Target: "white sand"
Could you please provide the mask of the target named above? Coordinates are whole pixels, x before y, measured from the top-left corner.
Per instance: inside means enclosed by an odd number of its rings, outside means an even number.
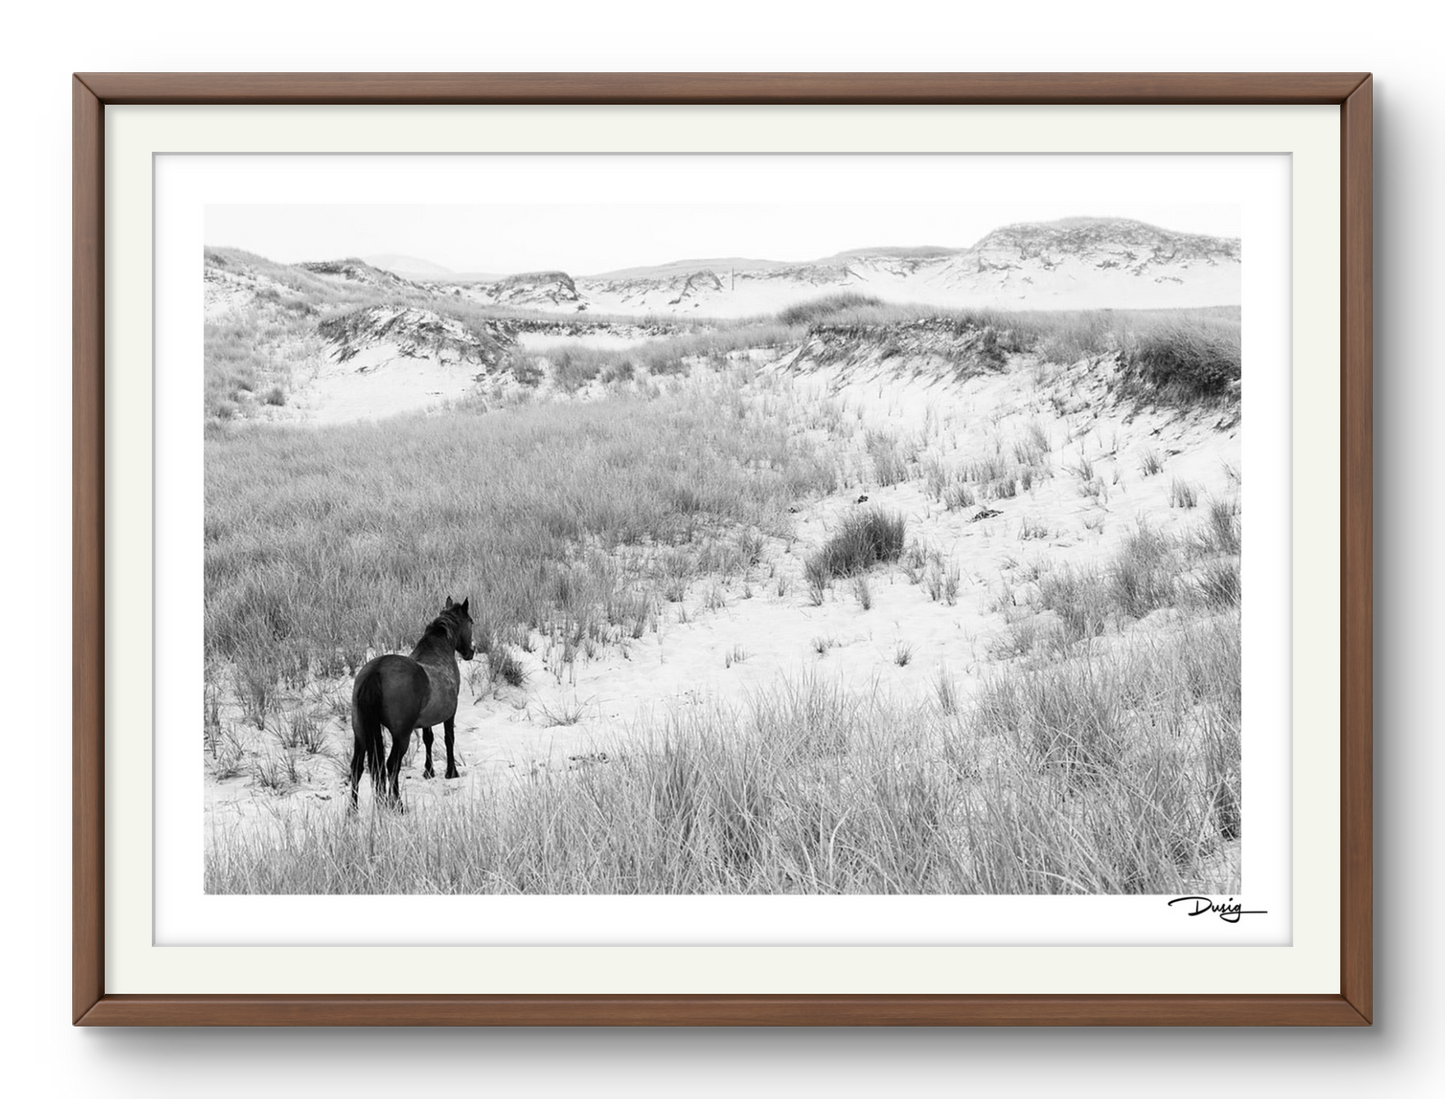
[[[474,388],[483,366],[436,356],[409,356],[401,354],[395,343],[383,342],[367,348],[345,362],[328,361],[308,383],[294,390],[289,402],[295,416],[314,424],[332,424],[379,418],[425,408],[461,397]]]

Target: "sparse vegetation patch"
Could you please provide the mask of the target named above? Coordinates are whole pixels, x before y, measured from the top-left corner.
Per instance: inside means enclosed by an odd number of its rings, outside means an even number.
[[[809,582],[824,588],[833,578],[852,576],[881,563],[896,561],[903,552],[907,524],[901,515],[887,513],[880,508],[852,513],[845,518],[840,528],[807,563]]]

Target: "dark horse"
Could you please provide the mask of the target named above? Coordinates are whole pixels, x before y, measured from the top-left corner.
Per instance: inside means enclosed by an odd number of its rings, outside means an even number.
[[[371,659],[358,673],[353,689],[352,712],[354,751],[351,767],[351,806],[355,811],[361,774],[369,762],[378,799],[400,805],[399,774],[413,729],[422,728],[426,753],[424,778],[434,778],[432,757],[433,725],[443,722],[447,757],[446,779],[459,778],[454,757],[454,725],[460,681],[456,652],[469,661],[475,655],[468,598],[457,604],[448,596],[443,612],[431,622],[409,656],[390,654]],[[391,732],[392,746],[383,771],[383,725]]]

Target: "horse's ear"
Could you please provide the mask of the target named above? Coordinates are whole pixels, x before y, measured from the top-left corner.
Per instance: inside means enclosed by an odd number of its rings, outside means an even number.
[[[454,601],[449,595],[446,599],[444,609],[451,609],[454,605]]]
[[[469,597],[465,598],[460,605],[462,610],[465,612],[469,612]]]

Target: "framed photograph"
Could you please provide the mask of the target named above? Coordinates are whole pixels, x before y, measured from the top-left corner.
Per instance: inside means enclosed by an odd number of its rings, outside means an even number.
[[[74,78],[74,1021],[81,1025],[1367,1025],[1371,1024],[1371,77],[1367,74],[77,74]]]

